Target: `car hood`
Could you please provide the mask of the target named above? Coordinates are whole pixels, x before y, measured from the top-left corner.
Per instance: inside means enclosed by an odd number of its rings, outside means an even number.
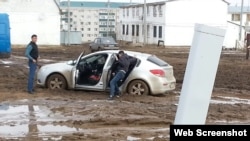
[[[49,69],[55,71],[61,71],[65,70],[72,69],[73,65],[69,64],[68,65],[68,61],[65,61],[61,62],[50,64],[43,65],[41,68],[46,69],[44,68]]]

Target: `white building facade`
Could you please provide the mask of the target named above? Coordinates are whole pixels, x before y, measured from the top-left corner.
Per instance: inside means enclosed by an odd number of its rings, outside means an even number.
[[[31,39],[31,35],[33,34],[37,34],[38,36],[38,44],[49,45],[60,45],[60,16],[59,9],[57,5],[56,0],[7,0],[3,1],[0,1],[0,9],[1,13],[6,13],[9,15],[11,31],[11,43],[21,45],[29,43]]]
[[[144,4],[133,5],[125,6],[121,7],[122,11],[120,17],[121,17],[119,29],[121,31],[120,40],[131,41],[135,43],[158,44],[159,39],[163,41],[165,46],[190,46],[193,38],[194,29],[194,25],[197,23],[220,28],[227,29],[227,13],[228,3],[223,0],[171,0],[162,2],[148,3],[146,5],[146,19],[143,18],[144,12]],[[143,26],[146,25],[146,28]]]
[[[226,47],[231,48],[244,48],[246,42],[245,41],[246,35],[249,34],[250,34],[250,8],[247,6],[245,6],[241,8],[241,6],[229,6],[228,13],[228,26],[227,43]]]

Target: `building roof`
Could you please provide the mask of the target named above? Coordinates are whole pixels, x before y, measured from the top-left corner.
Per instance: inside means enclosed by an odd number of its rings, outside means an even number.
[[[236,6],[238,5],[234,6],[229,6],[228,9],[228,13],[241,13],[241,6]],[[245,13],[250,13],[250,6],[243,6],[242,12]]]
[[[74,7],[79,8],[83,7],[84,8],[107,8],[108,6],[108,2],[98,2],[82,1],[83,2],[75,1],[70,1],[70,7]],[[124,2],[109,2],[109,7],[112,8],[118,8],[122,6],[130,5],[130,3],[126,2],[128,3]],[[60,2],[60,7],[68,7],[68,3],[67,1],[64,1]]]
[[[181,0],[162,0],[162,1],[147,3],[146,4],[147,6],[154,5],[163,5],[168,2],[179,1]],[[141,7],[145,4],[140,4],[142,3],[138,4],[133,4],[121,6],[121,8],[137,7]],[[229,5],[229,3],[225,0],[220,0],[222,1]]]

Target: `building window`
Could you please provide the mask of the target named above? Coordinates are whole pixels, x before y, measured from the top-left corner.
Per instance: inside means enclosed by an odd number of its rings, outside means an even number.
[[[127,16],[129,16],[129,8],[125,9],[127,10]]]
[[[125,17],[125,8],[123,8],[123,17]]]
[[[247,14],[247,22],[249,22],[250,20],[250,14]]]
[[[159,5],[159,10],[158,8],[159,13],[159,17],[162,17],[162,5]]]
[[[158,34],[160,34],[158,36],[160,37],[158,38],[162,38],[162,26],[159,26]]]
[[[84,31],[84,28],[81,28],[81,31]]]
[[[84,37],[84,34],[82,34],[82,37]]]
[[[147,14],[149,17],[150,13],[150,6],[147,6]]]
[[[89,28],[87,28],[87,31],[91,31],[91,29]]]
[[[139,25],[136,25],[136,36],[139,36]]]
[[[133,7],[132,10],[132,17],[135,17],[135,7]]]
[[[123,23],[122,28],[122,33],[124,36],[125,32],[125,25]]]
[[[153,17],[156,17],[157,15],[157,13],[156,6],[153,6]]]
[[[135,25],[132,25],[132,36],[134,36],[135,30],[134,32],[135,28]]]
[[[147,25],[147,35],[149,38],[150,34],[150,25]]]
[[[136,7],[136,16],[139,16],[139,7]]]
[[[232,21],[240,21],[240,14],[232,14]]]
[[[153,29],[153,37],[157,37],[157,26],[154,26]]]
[[[130,34],[129,33],[129,25],[127,25],[126,31],[126,35]]]

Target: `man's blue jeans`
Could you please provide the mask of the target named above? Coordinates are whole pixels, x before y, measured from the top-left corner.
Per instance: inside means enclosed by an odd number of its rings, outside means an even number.
[[[28,82],[28,88],[27,86],[28,92],[32,92],[33,91],[34,83],[35,76],[37,65],[36,63],[35,63],[31,60],[30,59],[28,63],[29,67]]]
[[[122,80],[125,76],[125,73],[122,71],[118,71],[115,76],[114,76],[110,82],[110,97],[114,97],[116,93],[117,95],[119,92],[118,81]]]

